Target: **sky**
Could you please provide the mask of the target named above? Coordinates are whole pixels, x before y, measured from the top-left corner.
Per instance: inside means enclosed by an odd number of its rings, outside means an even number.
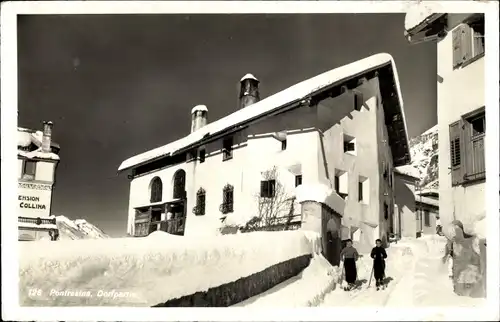
[[[409,45],[403,35],[404,14],[384,14],[210,15],[62,15],[18,16],[18,34],[19,126],[41,130],[43,120],[54,121],[53,138],[61,147],[56,186],[54,190],[52,213],[73,219],[84,218],[114,237],[126,235],[129,183],[126,173],[117,174],[118,165],[127,158],[168,143],[190,133],[190,109],[199,104],[207,105],[209,121],[215,121],[237,110],[239,79],[247,73],[252,73],[261,81],[260,93],[263,98],[320,73],[377,53],[386,52],[393,56],[399,73],[409,136],[414,137],[437,123],[436,64],[436,44]]]

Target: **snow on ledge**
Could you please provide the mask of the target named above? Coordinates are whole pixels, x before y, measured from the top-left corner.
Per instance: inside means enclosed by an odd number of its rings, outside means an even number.
[[[405,166],[400,166],[395,168],[395,172],[398,173],[412,177],[418,179],[420,179],[420,173],[418,169],[417,169],[412,165],[403,165]]]
[[[19,247],[20,305],[30,305],[43,302],[47,306],[150,306],[162,303],[168,300],[191,294],[234,281],[253,274],[281,262],[314,252],[310,236],[306,236],[301,230],[292,231],[247,233],[208,238],[178,237],[158,233],[150,237],[140,238],[123,238],[97,239],[46,242],[41,246],[40,242],[21,243]],[[52,289],[60,291],[88,292],[93,296],[54,296],[49,294]],[[27,291],[35,287],[41,289],[42,295],[31,299]],[[111,291],[126,296],[98,296],[99,291]]]
[[[332,209],[343,217],[345,205],[345,200],[340,197],[336,192],[324,184],[320,183],[315,184],[308,184],[300,185],[296,188],[295,193],[297,202],[301,203],[305,201],[313,201],[324,204]]]
[[[29,159],[35,158],[44,159],[60,160],[60,158],[57,154],[50,152],[43,152],[41,148],[37,149],[37,150],[29,152],[18,150],[18,155],[25,157]]]
[[[201,111],[208,112],[208,110],[207,106],[203,105],[198,105],[194,107],[193,107],[191,111],[191,114],[196,113],[194,112]]]
[[[248,73],[246,75],[241,78],[240,82],[242,82],[247,79],[251,79],[257,81],[259,80],[253,75],[254,74]]]
[[[405,15],[405,30],[408,31],[418,26],[419,25],[436,12],[436,5],[431,2],[427,2],[423,3],[418,1],[416,4],[412,5]]]

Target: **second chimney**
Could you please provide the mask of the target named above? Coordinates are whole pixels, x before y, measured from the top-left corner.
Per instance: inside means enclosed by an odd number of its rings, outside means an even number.
[[[53,123],[51,121],[45,122],[44,120],[43,124],[43,128],[42,145],[42,152],[48,153],[51,152],[51,140]]]
[[[208,110],[206,106],[204,105],[196,105],[191,111],[191,133],[193,133],[207,124],[208,119],[207,114],[208,116]]]
[[[260,100],[259,87],[259,81],[256,77],[251,74],[246,74],[240,81],[239,107],[241,109],[253,104]]]

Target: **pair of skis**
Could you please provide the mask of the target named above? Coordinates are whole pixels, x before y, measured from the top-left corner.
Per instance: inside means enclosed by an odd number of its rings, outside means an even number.
[[[369,281],[367,288],[369,288],[371,283],[372,278],[374,270],[374,269],[373,265],[372,268]],[[386,286],[385,284],[381,284],[383,285],[376,286],[376,290],[379,291],[380,289],[385,290]]]

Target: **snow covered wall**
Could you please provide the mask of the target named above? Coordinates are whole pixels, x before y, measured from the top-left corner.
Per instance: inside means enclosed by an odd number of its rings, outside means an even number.
[[[289,260],[314,253],[314,246],[310,238],[300,231],[286,231],[284,232],[259,232],[216,237],[211,239],[181,237],[159,232],[144,238],[131,238],[72,240],[63,243],[44,241],[20,244],[20,306],[152,306],[235,281]],[[29,290],[39,290],[33,294]]]

